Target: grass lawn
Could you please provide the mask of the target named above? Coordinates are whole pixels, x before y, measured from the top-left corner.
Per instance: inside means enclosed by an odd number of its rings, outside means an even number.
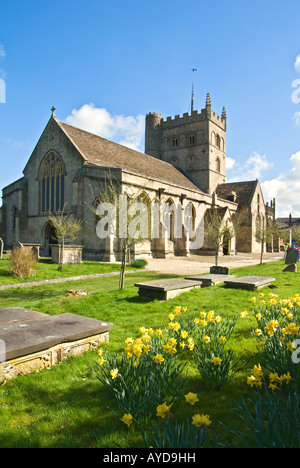
[[[107,448],[119,444],[123,447],[142,447],[143,443],[139,432],[133,425],[128,429],[112,412],[116,405],[107,389],[101,385],[91,370],[98,358],[95,352],[64,361],[50,370],[44,370],[32,375],[21,376],[0,386],[0,447],[94,447]],[[139,298],[134,282],[169,277],[146,271],[126,276],[124,291],[118,291],[118,276],[59,284],[0,291],[0,307],[21,306],[52,315],[69,312],[111,322],[114,326],[110,333],[109,350],[123,350],[125,338],[139,336],[138,330],[139,326],[162,328],[168,323],[167,315],[177,306],[188,307],[187,316],[191,318],[198,317],[201,311],[213,310],[223,317],[233,317],[246,309],[250,311],[253,305],[251,298],[259,293],[225,288],[221,285],[189,292],[166,302],[155,301],[151,302]],[[231,348],[237,352],[241,361],[245,363],[246,368],[235,376],[222,391],[207,391],[193,362],[188,363],[188,382],[183,393],[191,391],[198,394],[197,412],[211,415],[212,424],[209,428],[208,446],[217,436],[225,445],[231,442],[231,436],[218,422],[236,426],[240,424],[232,409],[241,396],[253,395],[253,389],[246,385],[247,376],[257,362],[255,340],[249,335],[252,328],[250,318],[240,319],[231,340]],[[274,292],[284,299],[300,292],[299,273],[283,273],[284,261],[275,262],[231,270],[237,276],[252,275],[275,276],[277,289],[272,290],[267,287],[259,291],[267,294]],[[89,295],[81,298],[64,298],[66,289],[86,289]],[[185,420],[186,402],[173,411]],[[82,264],[79,274],[85,274],[90,265]]]
[[[60,270],[57,264],[52,264],[49,258],[41,258],[37,266],[37,270],[35,275],[29,278],[21,279],[19,277],[13,276],[9,273],[10,264],[8,259],[8,255],[4,255],[2,260],[0,262],[0,285],[12,284],[46,280],[60,278],[97,274],[113,272],[121,270],[119,264],[100,263],[100,262],[85,261],[81,264],[74,264],[76,265],[68,264],[64,265]]]

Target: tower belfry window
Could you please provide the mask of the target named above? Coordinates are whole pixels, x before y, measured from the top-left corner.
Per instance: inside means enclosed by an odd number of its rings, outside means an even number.
[[[65,172],[63,163],[59,156],[52,152],[46,156],[42,164],[39,177],[40,181],[40,206],[42,214],[50,211],[54,212],[58,212],[63,209],[64,201],[64,196]]]
[[[189,143],[191,146],[195,144],[195,136],[194,134],[190,134],[189,137]]]
[[[173,148],[177,148],[178,146],[178,141],[177,137],[173,137],[172,142]]]

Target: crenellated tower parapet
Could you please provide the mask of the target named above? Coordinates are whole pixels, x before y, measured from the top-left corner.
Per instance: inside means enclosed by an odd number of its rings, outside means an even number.
[[[160,113],[149,113],[146,117],[145,148],[145,153],[166,161],[181,169],[185,170],[199,185],[203,191],[212,194],[218,184],[226,182],[225,165],[226,143],[226,132],[227,118],[225,108],[223,108],[220,116],[212,110],[210,95],[207,93],[205,108],[200,111],[196,110],[182,115],[169,116],[163,119]]]

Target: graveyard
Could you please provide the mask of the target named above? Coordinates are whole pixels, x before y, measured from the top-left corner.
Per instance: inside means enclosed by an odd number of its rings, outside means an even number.
[[[15,325],[30,325],[28,335],[37,337],[35,330],[41,329],[49,350],[61,344],[63,329],[54,324],[63,323],[67,331],[67,337],[72,343],[106,332],[106,339],[86,348],[84,352],[71,354],[51,365],[30,372],[22,371],[10,378],[2,375],[0,382],[0,448],[43,447],[99,448],[116,447],[133,448],[146,447],[140,427],[149,435],[150,421],[162,428],[169,423],[185,424],[191,413],[210,416],[204,446],[213,447],[217,438],[221,445],[243,447],[241,440],[227,428],[229,426],[244,431],[245,425],[234,409],[241,399],[253,398],[261,391],[262,379],[252,381],[253,369],[264,369],[255,332],[255,317],[265,306],[274,307],[283,300],[294,310],[293,322],[299,327],[298,301],[299,287],[299,272],[286,270],[286,259],[277,261],[211,273],[189,276],[173,275],[147,271],[127,272],[124,291],[118,289],[118,275],[107,275],[55,283],[48,282],[34,286],[16,287],[0,290],[1,309],[14,312]],[[124,419],[124,414],[131,415],[130,407],[123,413],[110,385],[121,385],[122,378],[128,385],[133,374],[137,381],[141,376],[142,366],[137,374],[133,367],[129,372],[129,362],[152,362],[152,368],[162,372],[162,363],[151,361],[153,349],[147,347],[148,343],[159,343],[158,329],[162,331],[162,339],[167,339],[161,359],[176,363],[176,372],[168,384],[174,393],[159,402],[172,417],[156,416],[157,403],[150,410],[150,416],[144,417],[143,411],[149,403],[148,399],[139,416],[132,415],[134,421]],[[190,336],[205,323],[206,327],[235,324],[228,346],[237,359],[239,367],[226,381],[218,380],[218,374],[211,380],[195,357],[192,341],[184,341],[176,327],[189,331]],[[192,289],[182,291],[173,297],[146,297],[139,293],[139,285],[176,283],[178,288],[185,281],[194,283]],[[226,285],[226,281],[233,281],[242,278],[252,279],[253,288]],[[86,324],[87,336],[78,335],[76,327],[69,330],[67,321]],[[44,279],[59,275],[44,264],[37,274]],[[276,391],[265,389],[273,397],[287,395],[287,381]],[[99,274],[100,265],[82,265],[84,273]],[[3,312],[0,330],[7,329],[8,317]],[[144,345],[136,347],[142,355],[131,355],[142,336]],[[64,275],[71,277],[75,276],[70,265]],[[14,283],[3,273],[1,283]],[[197,395],[196,401],[189,404],[187,395]],[[299,384],[298,376],[294,375],[290,385]],[[108,372],[109,386],[102,382]],[[22,352],[39,352],[39,347]],[[294,257],[287,260],[294,264],[299,260]],[[99,329],[99,323],[107,325],[104,330]],[[109,375],[110,368],[115,371],[114,378]],[[176,336],[178,347],[171,346]],[[217,360],[213,366],[214,373],[218,368]],[[11,361],[17,357],[12,351]],[[184,368],[179,376],[180,365]],[[257,285],[258,278],[264,282]],[[24,308],[28,322],[24,319]],[[41,327],[43,320],[47,327]],[[76,295],[76,291],[86,293]],[[178,382],[178,390],[173,388]]]

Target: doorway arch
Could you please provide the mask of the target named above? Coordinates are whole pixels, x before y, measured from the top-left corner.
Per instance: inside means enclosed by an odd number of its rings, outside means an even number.
[[[49,221],[45,226],[44,229],[44,233],[43,237],[44,241],[44,254],[47,258],[51,256],[51,244],[57,245],[58,241],[55,230],[53,226]]]

